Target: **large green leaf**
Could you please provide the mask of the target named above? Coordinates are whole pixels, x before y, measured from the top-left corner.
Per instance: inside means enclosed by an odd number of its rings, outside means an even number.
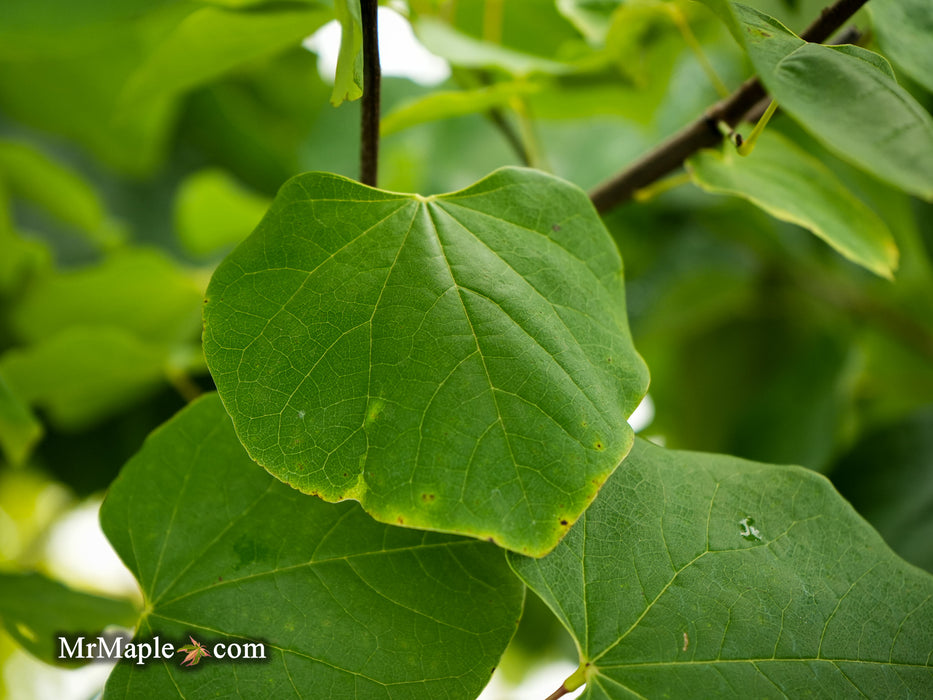
[[[90,631],[99,632],[109,625],[131,626],[137,617],[135,605],[128,600],[105,597],[76,591],[36,573],[0,573],[0,621],[9,633],[25,648],[39,658],[49,663],[55,663],[59,653],[58,636],[65,635],[85,634]]]
[[[548,603],[577,641],[588,697],[798,697],[815,693],[824,697],[930,696],[933,686],[933,577],[899,559],[824,478],[801,468],[771,466],[718,455],[669,451],[638,440],[630,456],[605,486],[599,498],[551,555],[538,560],[512,555],[508,559],[522,579]]]
[[[263,641],[267,646],[268,663],[222,663],[206,658],[195,672],[179,667],[179,660],[145,666],[119,665],[109,679],[104,697],[200,697],[206,687],[235,689],[241,698],[317,697],[474,697],[483,687],[516,628],[524,590],[509,570],[502,551],[487,543],[377,524],[355,504],[331,504],[299,494],[254,465],[244,451],[216,394],[194,402],[153,434],[115,481],[101,509],[101,523],[112,544],[140,582],[147,603],[136,635],[186,641],[188,634],[208,645],[218,640]]]
[[[632,433],[625,421],[646,390],[647,372],[629,340],[621,259],[584,192],[566,182],[534,171],[504,168],[460,193],[428,197],[378,191],[331,174],[310,173],[286,183],[259,228],[219,266],[209,286],[205,317],[205,353],[219,392],[250,455],[275,475],[303,491],[334,501],[354,497],[378,520],[493,539],[505,547],[538,556],[553,548],[631,447]]]
[[[776,20],[749,7],[720,0],[701,0],[720,14],[750,58],[763,84],[783,109],[839,157],[912,194],[933,200],[933,117],[905,90],[896,83],[885,60],[872,52],[853,46],[827,46],[805,42]]]
[[[921,84],[928,90],[933,92],[933,5],[927,0],[873,0],[867,7],[878,42],[885,53],[912,78]]]
[[[824,240],[846,257],[884,277],[892,277],[898,261],[898,250],[891,234],[881,219],[866,205],[851,193],[833,173],[818,160],[778,133],[770,130],[762,134],[750,156],[742,157],[730,146],[721,151],[702,150],[687,161],[687,167],[695,183],[710,192],[729,194],[745,198],[777,218],[803,226]]]

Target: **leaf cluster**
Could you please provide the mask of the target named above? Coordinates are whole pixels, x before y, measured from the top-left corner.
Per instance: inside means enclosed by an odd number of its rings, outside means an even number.
[[[117,663],[103,697],[477,697],[497,674],[519,680],[539,661],[570,655],[578,666],[553,697],[581,688],[587,698],[832,696],[921,697],[933,694],[933,420],[933,9],[926,0],[873,0],[849,21],[859,2],[840,0],[851,44],[811,43],[799,37],[822,6],[815,0],[459,1],[409,0],[404,18],[425,47],[451,64],[451,78],[434,88],[383,78],[379,189],[355,182],[363,72],[363,15],[356,0],[131,0],[9,0],[0,7],[0,665],[12,675],[25,654],[59,666],[57,637],[129,627],[138,641],[169,638],[184,655],[147,664]],[[100,527],[140,587],[135,599],[96,591],[57,570],[46,545],[52,525],[82,498],[105,491]],[[767,97],[736,120],[699,122],[712,149],[678,151],[679,134],[753,75]],[[619,196],[632,202],[598,213],[586,189],[612,187],[634,161],[673,175]],[[343,31],[335,75],[322,77],[304,39],[333,19]],[[219,642],[263,645],[263,660],[223,661],[212,651]]]

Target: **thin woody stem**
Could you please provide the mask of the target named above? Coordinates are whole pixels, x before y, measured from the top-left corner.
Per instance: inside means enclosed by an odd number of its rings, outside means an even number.
[[[734,128],[767,94],[757,77],[745,81],[741,87],[728,97],[712,106],[700,117],[623,171],[591,190],[590,197],[599,213],[604,213],[630,199],[635,191],[644,188],[681,166],[685,160],[700,149],[715,146],[723,138],[718,124],[722,122]],[[838,0],[835,4],[823,10],[820,16],[800,35],[807,42],[823,42],[869,0]]]
[[[381,89],[381,74],[378,45],[377,0],[361,0],[361,13],[363,40],[363,83],[364,87],[361,108],[360,182],[373,187],[377,186]]]

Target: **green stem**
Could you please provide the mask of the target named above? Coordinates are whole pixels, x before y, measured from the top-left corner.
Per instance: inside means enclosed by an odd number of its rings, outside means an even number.
[[[778,105],[776,101],[772,100],[761,118],[758,120],[748,138],[741,143],[737,148],[739,155],[743,156],[747,156],[751,154],[758,138],[777,109]]]
[[[510,106],[517,116],[526,163],[531,167],[546,169],[542,151],[534,130],[533,122],[526,101],[520,97],[516,96],[510,102]]]
[[[646,202],[658,196],[663,193],[687,183],[691,182],[691,176],[687,173],[682,173],[655,182],[648,186],[635,191],[633,194],[633,199],[638,202]]]
[[[590,666],[589,662],[580,665],[563,683],[556,691],[549,696],[546,700],[556,700],[566,694],[575,690],[587,682],[586,673]]]
[[[687,45],[695,55],[702,69],[721,98],[730,96],[730,91],[718,75],[691,29],[683,12],[677,7],[673,5],[665,5],[669,15],[677,27]]]

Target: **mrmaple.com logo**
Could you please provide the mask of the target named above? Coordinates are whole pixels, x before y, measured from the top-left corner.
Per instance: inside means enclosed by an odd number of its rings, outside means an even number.
[[[101,635],[93,638],[85,636],[59,636],[58,660],[79,660],[108,661],[123,660],[142,665],[153,662],[167,662],[174,660],[187,667],[196,665],[205,658],[227,661],[234,660],[267,660],[265,643],[257,642],[219,642],[204,645],[189,634],[189,642],[177,648],[173,643],[164,641],[157,635],[150,640],[134,641],[118,635],[114,636]]]

